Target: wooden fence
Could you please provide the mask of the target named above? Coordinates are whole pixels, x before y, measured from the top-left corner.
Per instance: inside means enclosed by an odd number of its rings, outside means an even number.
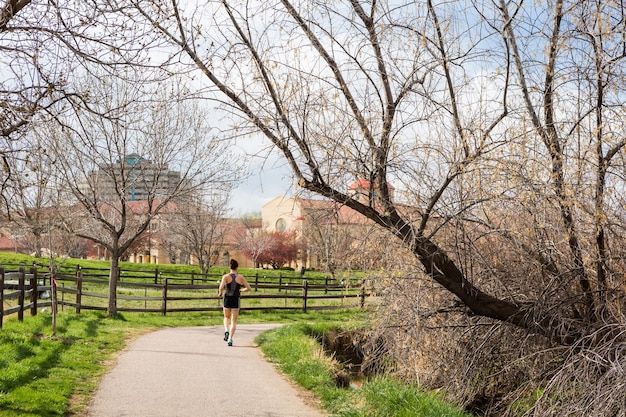
[[[305,312],[312,310],[346,308],[363,308],[372,291],[364,279],[349,279],[342,282],[336,282],[329,278],[304,278],[293,276],[265,277],[258,273],[247,279],[253,291],[242,293],[242,308],[246,310],[297,310]],[[151,274],[129,271],[121,271],[116,294],[118,312],[148,312],[164,314],[178,312],[221,311],[221,299],[216,295],[221,275],[202,276],[195,274],[188,276],[165,277],[158,270]],[[18,272],[5,272],[4,268],[0,268],[0,329],[4,316],[17,313],[19,320],[23,320],[24,311],[30,311],[30,315],[36,315],[39,308],[52,306],[49,297],[51,290],[49,273],[40,271],[32,266],[27,274],[25,267],[21,267]],[[53,281],[56,285],[57,307],[62,310],[69,308],[79,313],[83,310],[106,310],[108,303],[108,270],[90,270],[78,268],[71,273],[57,273]],[[5,308],[5,300],[18,300],[15,306]]]
[[[30,311],[31,316],[36,316],[38,308],[49,307],[52,305],[49,297],[51,288],[48,280],[48,285],[46,285],[46,276],[38,276],[37,268],[31,267],[28,273],[26,273],[26,268],[22,267],[16,272],[6,272],[4,268],[0,267],[0,328],[2,328],[3,317],[17,313],[19,321],[23,321],[24,311]],[[16,306],[5,308],[5,302],[7,303],[11,300],[17,300]]]

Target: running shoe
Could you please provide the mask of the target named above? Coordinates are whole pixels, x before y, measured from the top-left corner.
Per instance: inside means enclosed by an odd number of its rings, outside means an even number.
[[[229,331],[225,331],[224,334],[224,339],[222,340],[227,341],[228,341],[229,337]]]

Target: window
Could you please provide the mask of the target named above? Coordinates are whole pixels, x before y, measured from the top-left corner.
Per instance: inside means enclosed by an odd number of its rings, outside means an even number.
[[[282,232],[286,230],[286,223],[285,219],[281,218],[280,218],[276,221],[275,226],[275,230],[279,232]]]

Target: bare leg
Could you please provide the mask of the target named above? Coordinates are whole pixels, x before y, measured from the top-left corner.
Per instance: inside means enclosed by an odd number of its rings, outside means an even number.
[[[224,317],[224,331],[227,332],[229,331],[231,316],[232,316],[231,311],[231,309],[225,308],[223,309]]]
[[[238,309],[234,309],[231,311],[232,317],[230,327],[230,339],[232,339],[236,330],[237,320],[239,314],[239,310]]]

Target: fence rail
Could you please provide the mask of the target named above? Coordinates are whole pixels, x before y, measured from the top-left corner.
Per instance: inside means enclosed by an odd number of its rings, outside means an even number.
[[[48,271],[38,271],[34,265],[27,272],[24,266],[16,272],[7,272],[0,266],[0,329],[4,316],[18,313],[18,320],[23,320],[24,311],[36,316],[38,308],[53,306],[49,296],[52,292],[51,283],[55,284],[57,309],[74,309],[78,314],[83,310],[107,310],[108,300],[108,273],[103,270],[76,269],[73,273],[59,273],[51,280]],[[159,272],[152,274],[123,271],[116,292],[118,312],[144,312],[165,314],[180,312],[221,311],[221,299],[217,294],[220,275],[200,275],[165,277]],[[350,279],[340,284],[329,278],[306,279],[279,276],[273,279],[256,275],[248,279],[253,291],[242,293],[242,305],[247,310],[298,310],[302,311],[343,308],[363,308],[367,299],[373,292],[370,284],[369,288],[365,279]]]

